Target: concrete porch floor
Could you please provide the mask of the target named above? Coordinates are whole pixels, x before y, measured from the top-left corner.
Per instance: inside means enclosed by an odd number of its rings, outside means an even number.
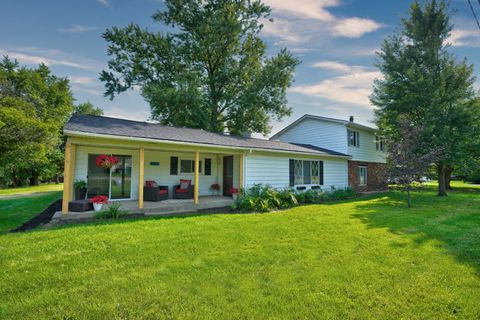
[[[144,201],[144,208],[142,209],[138,208],[138,200],[117,201],[115,202],[121,205],[121,209],[128,211],[128,215],[151,216],[172,216],[187,213],[194,213],[199,210],[229,207],[233,202],[233,198],[222,196],[201,196],[197,205],[193,204],[193,199],[170,199],[157,202]],[[52,218],[51,223],[76,220],[85,220],[93,218],[95,215],[95,211],[86,211],[84,212],[70,212],[67,214],[63,214],[60,212],[56,212]]]

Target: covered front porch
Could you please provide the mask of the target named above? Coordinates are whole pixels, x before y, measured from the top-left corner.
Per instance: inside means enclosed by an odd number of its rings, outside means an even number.
[[[121,209],[127,211],[130,216],[172,216],[190,213],[194,213],[208,209],[225,208],[230,207],[233,202],[232,197],[218,196],[200,196],[197,204],[193,203],[193,199],[170,199],[157,202],[145,201],[143,209],[138,207],[138,201],[134,200],[129,200],[118,202],[121,206]],[[94,218],[95,214],[94,210],[82,212],[69,212],[65,214],[62,212],[57,212],[51,220],[55,222],[81,220]]]
[[[90,215],[94,212],[73,213],[69,208],[69,203],[75,199],[74,190],[74,181],[82,180],[87,183],[87,200],[96,195],[103,195],[108,197],[110,202],[117,202],[122,205],[122,209],[134,214],[158,214],[174,212],[193,212],[203,209],[226,207],[232,204],[230,189],[243,187],[244,161],[244,153],[240,150],[192,145],[188,146],[178,143],[163,143],[130,142],[119,140],[84,137],[69,137],[66,145],[65,156],[64,188],[63,192],[62,216]],[[168,196],[160,201],[146,201],[145,195],[146,181],[154,181],[168,191]],[[95,164],[95,160],[98,156],[103,154],[116,156],[120,160],[118,164],[110,169],[99,168]],[[180,180],[191,180],[192,189],[191,198],[187,199],[176,199],[175,189],[180,184]],[[218,190],[213,190],[212,185],[218,185]]]

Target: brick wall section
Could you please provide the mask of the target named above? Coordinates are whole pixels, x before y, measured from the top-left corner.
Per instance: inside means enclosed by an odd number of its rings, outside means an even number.
[[[377,163],[356,161],[348,161],[348,174],[349,186],[360,192],[371,191],[386,190],[388,187],[386,180],[386,164],[381,163]],[[359,181],[358,166],[367,166],[367,186],[359,186]]]

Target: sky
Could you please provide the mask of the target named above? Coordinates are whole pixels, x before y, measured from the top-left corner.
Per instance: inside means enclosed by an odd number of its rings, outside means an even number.
[[[372,126],[374,108],[369,102],[373,80],[381,75],[375,67],[375,54],[384,39],[398,28],[401,18],[406,16],[411,0],[264,0],[272,9],[273,22],[266,21],[261,34],[267,45],[269,55],[273,55],[283,48],[287,48],[302,61],[295,71],[294,82],[288,91],[288,104],[293,110],[292,116],[284,118],[281,122],[272,122],[272,134],[306,113],[323,116],[346,119],[352,114],[357,122]],[[0,5],[0,55],[7,55],[18,60],[22,65],[34,66],[42,62],[47,64],[56,75],[70,78],[73,93],[77,103],[88,101],[102,108],[107,116],[146,121],[150,114],[150,108],[136,89],[120,94],[113,101],[103,95],[105,86],[98,79],[100,71],[106,69],[108,59],[107,44],[100,34],[112,26],[122,27],[132,22],[152,31],[163,31],[164,27],[152,21],[151,16],[155,11],[164,9],[163,0],[52,0],[46,1],[30,0],[1,0]],[[476,64],[474,74],[480,79],[480,31],[476,25],[467,0],[451,0],[450,9],[455,12],[452,21],[455,27],[449,40],[451,51],[460,59],[466,58],[470,64]],[[480,18],[480,0],[471,0],[475,10]],[[476,89],[480,89],[480,81],[476,80]]]

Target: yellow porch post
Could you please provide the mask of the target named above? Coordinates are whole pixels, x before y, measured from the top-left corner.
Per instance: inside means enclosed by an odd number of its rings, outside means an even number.
[[[243,187],[243,181],[244,179],[243,174],[244,176],[243,167],[244,155],[242,154],[240,154],[239,157],[239,189],[242,189]]]
[[[138,208],[142,209],[143,207],[143,194],[144,174],[144,147],[140,147],[139,154],[139,171],[138,190]]]
[[[199,167],[200,155],[198,151],[196,152],[195,153],[194,175],[194,204],[198,204],[198,200],[199,180]]]
[[[62,201],[62,214],[68,214],[68,202],[72,199],[73,189],[73,178],[75,165],[76,149],[76,145],[69,142],[67,142],[65,148],[64,174],[64,183]]]

